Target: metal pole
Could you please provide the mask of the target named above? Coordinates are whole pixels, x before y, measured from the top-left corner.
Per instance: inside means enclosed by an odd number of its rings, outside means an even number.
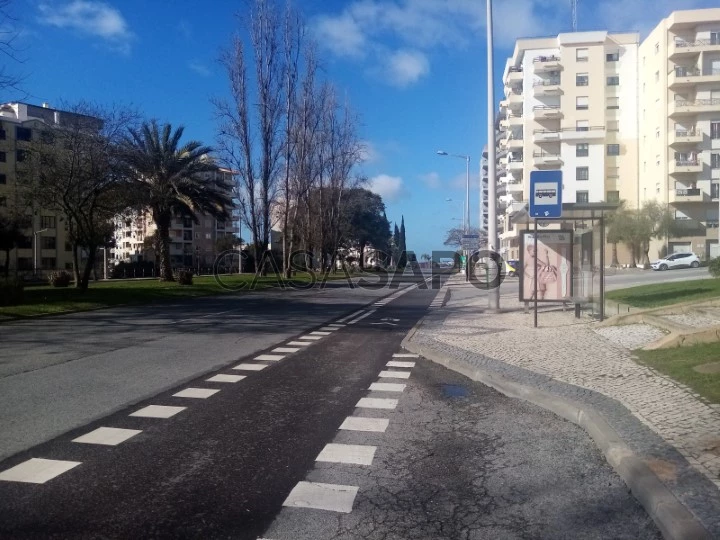
[[[604,321],[605,307],[605,256],[604,252],[605,246],[605,227],[604,214],[601,212],[600,223],[600,309],[600,321]]]
[[[466,188],[465,211],[466,218],[465,229],[465,234],[470,234],[470,210],[469,187],[469,181],[470,177],[469,172],[469,168],[470,156],[465,156],[466,160]],[[470,256],[471,250],[467,249],[465,252],[466,267],[465,270],[465,281],[469,283],[470,260]]]
[[[496,184],[496,144],[494,119],[495,115],[494,92],[493,40],[492,7],[492,0],[487,0],[486,8],[487,12],[486,30],[487,34],[487,89],[488,167],[488,239],[489,249],[495,250],[499,249],[497,230],[497,207]],[[500,296],[499,286],[488,290],[488,309],[493,310],[500,310]],[[499,266],[496,271],[501,272]]]
[[[36,276],[37,274],[37,249],[38,251],[37,243],[38,233],[34,231],[34,242],[33,247],[34,245],[34,250],[33,257],[34,255],[33,266],[33,275]]]
[[[107,268],[108,264],[107,257],[107,247],[104,247],[103,264],[104,264],[103,273],[103,279],[107,281]]]
[[[534,290],[533,294],[534,302],[534,328],[537,328],[538,324],[537,320],[538,310],[538,272],[537,268],[538,266],[537,262],[538,258],[537,251],[538,242],[538,238],[537,219],[535,219],[534,224],[534,257],[532,261],[534,269],[533,268],[534,276]]]

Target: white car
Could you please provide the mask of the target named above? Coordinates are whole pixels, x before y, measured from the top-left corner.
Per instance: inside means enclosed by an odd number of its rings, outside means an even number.
[[[685,267],[696,268],[700,267],[700,259],[693,253],[684,252],[680,253],[676,253],[651,263],[651,268],[654,270],[658,270],[662,271],[675,268],[681,268]]]

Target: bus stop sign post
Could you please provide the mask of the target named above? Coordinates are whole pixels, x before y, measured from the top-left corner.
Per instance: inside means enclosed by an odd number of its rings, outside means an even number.
[[[532,171],[530,175],[530,187],[529,216],[535,219],[556,219],[561,217],[562,213],[562,170],[544,170],[542,171]]]

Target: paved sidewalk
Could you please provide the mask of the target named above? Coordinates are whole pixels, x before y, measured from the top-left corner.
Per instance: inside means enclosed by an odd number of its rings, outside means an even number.
[[[599,413],[629,449],[647,465],[678,500],[683,504],[714,538],[720,538],[720,406],[706,403],[687,388],[633,361],[631,352],[622,345],[635,346],[652,337],[643,325],[632,325],[619,329],[601,329],[587,319],[575,319],[572,311],[564,312],[546,307],[538,316],[538,329],[533,328],[533,314],[526,314],[516,296],[504,296],[501,303],[504,312],[500,314],[483,313],[487,306],[486,295],[454,277],[446,285],[448,295],[444,307],[431,312],[408,342],[408,346],[436,353],[472,368],[479,368],[490,377],[494,375],[584,406]]]

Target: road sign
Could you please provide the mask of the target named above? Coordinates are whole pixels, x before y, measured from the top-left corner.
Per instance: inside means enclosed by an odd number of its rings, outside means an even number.
[[[530,178],[530,196],[529,213],[531,217],[541,219],[559,218],[562,214],[562,170],[545,170],[543,171],[531,171]]]
[[[461,240],[462,248],[466,250],[475,250],[479,249],[480,238],[480,234],[474,233],[476,234],[463,234]]]

